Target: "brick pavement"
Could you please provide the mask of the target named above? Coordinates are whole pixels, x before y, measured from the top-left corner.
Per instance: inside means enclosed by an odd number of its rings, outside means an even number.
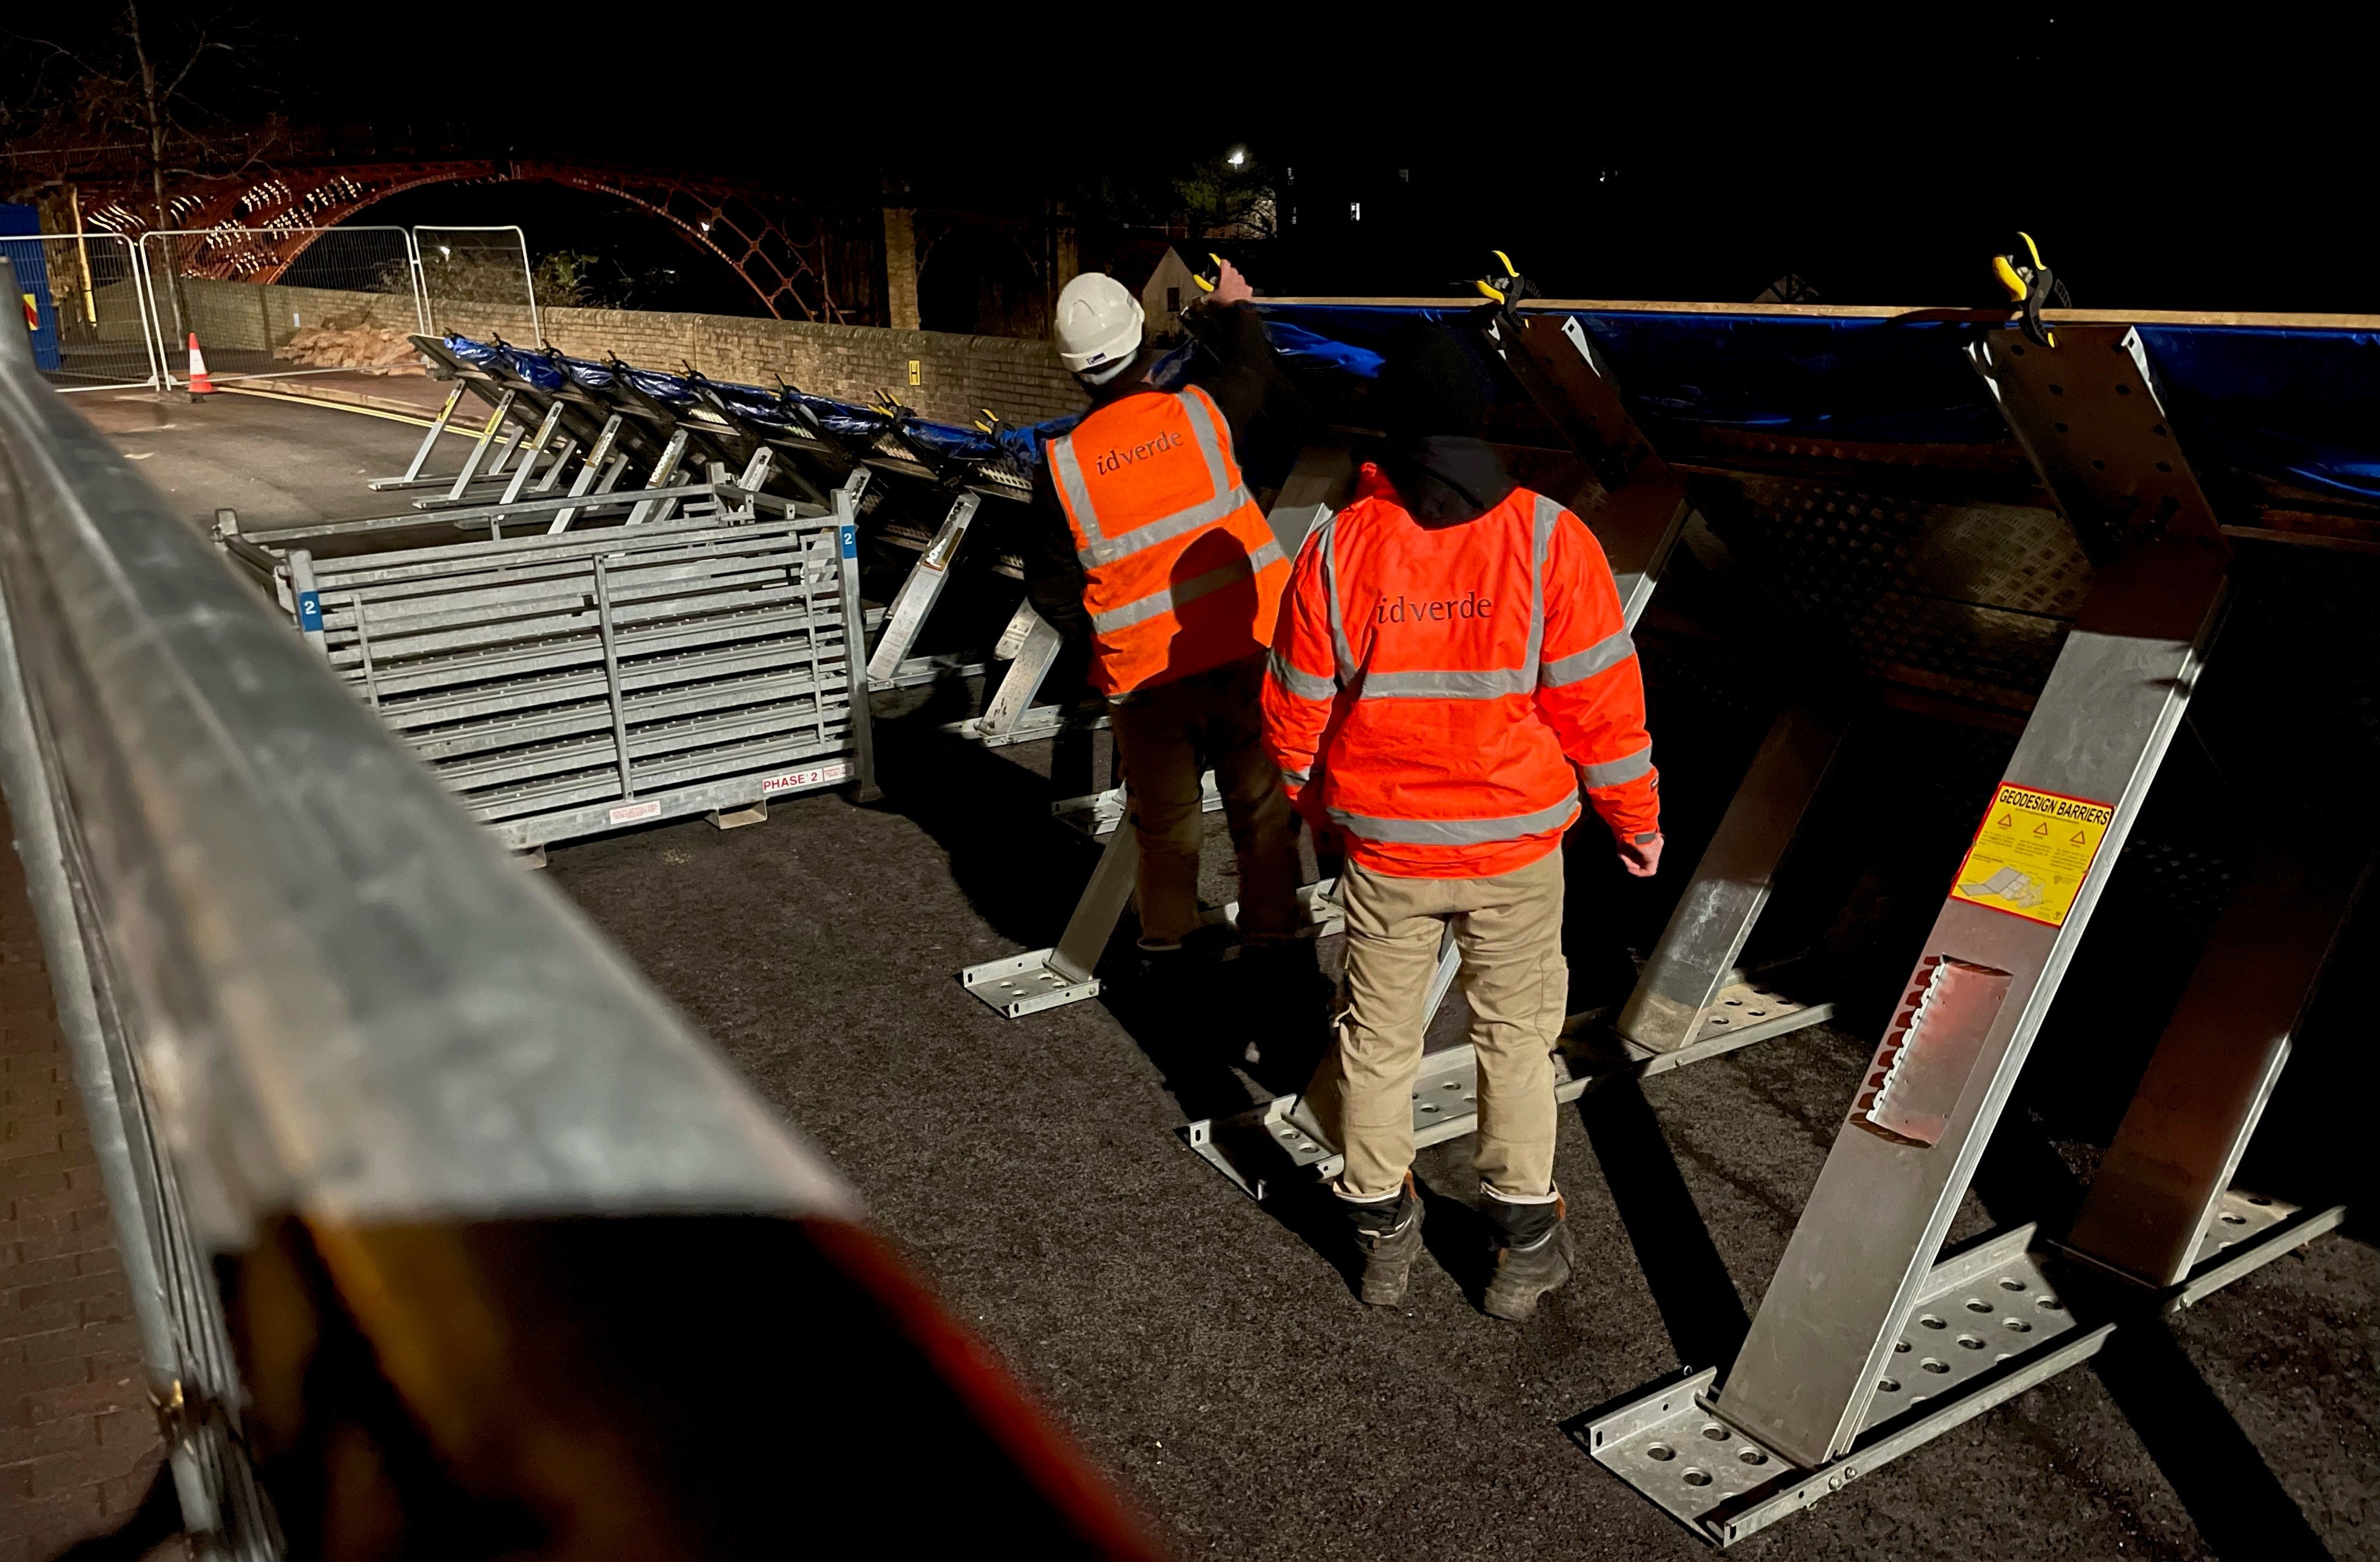
[[[0,849],[0,1562],[30,1562],[115,1522],[140,1504],[163,1449],[140,1376],[139,1340],[110,1220],[65,1043],[58,1031],[46,966],[17,853]]]

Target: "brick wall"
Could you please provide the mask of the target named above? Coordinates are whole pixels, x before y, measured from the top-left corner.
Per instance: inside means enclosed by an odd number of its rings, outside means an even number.
[[[417,329],[418,318],[410,295],[237,283],[186,277],[181,283],[186,317],[206,348],[265,351],[284,344],[303,325],[378,323],[405,333]],[[174,308],[161,293],[159,307],[167,332],[173,329]]]
[[[885,389],[927,417],[965,423],[988,408],[1013,423],[1031,422],[1080,409],[1086,400],[1047,341],[689,313],[558,308],[540,311],[543,337],[570,355],[599,360],[612,353],[637,366],[675,372],[687,364],[714,378],[767,386],[776,374],[809,392],[866,403]],[[414,327],[410,301],[396,295],[185,280],[186,297],[203,347],[261,350],[286,342],[297,320],[346,325],[368,319],[407,332]],[[440,302],[438,325],[482,339],[494,335],[525,345],[539,337],[526,307]]]
[[[675,372],[687,364],[714,378],[769,386],[777,373],[803,389],[852,401],[872,401],[879,390],[889,391],[924,416],[964,423],[988,407],[1011,422],[1030,422],[1080,409],[1086,400],[1047,341],[687,313],[559,308],[541,311],[543,336],[567,354],[598,359],[612,353],[638,367]],[[441,327],[481,338],[492,334],[521,344],[535,340],[526,310],[459,303],[439,307]],[[917,384],[910,384],[910,363],[917,364]]]
[[[87,1534],[110,1527],[140,1504],[163,1449],[142,1380],[137,1331],[68,1059],[55,1022],[48,974],[17,854],[0,850],[0,1562],[32,1562]]]

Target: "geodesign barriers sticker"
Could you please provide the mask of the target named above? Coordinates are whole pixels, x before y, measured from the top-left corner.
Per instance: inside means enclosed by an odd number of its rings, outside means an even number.
[[[2063,926],[2089,873],[2113,814],[2112,805],[2003,783],[1955,880],[1951,897],[2054,927]]]

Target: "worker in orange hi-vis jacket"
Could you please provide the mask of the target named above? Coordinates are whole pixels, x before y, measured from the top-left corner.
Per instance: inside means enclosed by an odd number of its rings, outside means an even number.
[[[1334,1045],[1308,1092],[1346,1153],[1337,1193],[1363,1263],[1360,1294],[1371,1305],[1399,1304],[1420,1247],[1421,1207],[1414,1188],[1411,1092],[1422,1054],[1427,996],[1443,929],[1453,930],[1478,1061],[1476,1167],[1498,1250],[1484,1310],[1520,1322],[1569,1275],[1571,1248],[1553,1172],[1556,1113],[1550,1056],[1566,1014],[1567,968],[1561,951],[1564,834],[1589,805],[1608,826],[1629,873],[1653,874],[1663,845],[1640,672],[1609,562],[1581,520],[1554,500],[1515,485],[1476,431],[1485,405],[1477,373],[1454,339],[1434,327],[1402,341],[1379,384],[1390,438],[1378,463],[1364,466],[1352,501],[1305,539],[1287,589],[1262,690],[1266,739],[1301,814],[1344,839],[1345,973]]]
[[[1214,769],[1239,866],[1241,940],[1271,986],[1294,990],[1300,958],[1311,976],[1311,944],[1302,944],[1294,818],[1262,742],[1258,706],[1264,663],[1290,567],[1239,466],[1249,431],[1280,415],[1284,385],[1245,279],[1226,262],[1210,299],[1199,305],[1219,364],[1197,383],[1160,390],[1146,377],[1163,353],[1145,341],[1142,305],[1121,283],[1095,272],[1075,277],[1058,299],[1054,335],[1061,360],[1078,377],[1093,405],[1073,431],[1049,441],[1026,554],[1029,595],[1060,633],[1088,640],[1091,684],[1106,697],[1131,799],[1141,860],[1136,888],[1142,956],[1151,971],[1186,979],[1184,941],[1202,925],[1196,893],[1203,834],[1200,769]]]

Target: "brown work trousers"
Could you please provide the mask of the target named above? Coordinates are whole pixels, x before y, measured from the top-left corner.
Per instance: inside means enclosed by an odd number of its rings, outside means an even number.
[[[1201,761],[1214,769],[1238,863],[1240,882],[1239,929],[1244,938],[1258,942],[1293,936],[1301,921],[1296,897],[1300,870],[1293,818],[1278,769],[1260,741],[1259,696],[1265,664],[1261,654],[1135,691],[1110,707],[1141,853],[1136,898],[1143,946],[1160,948],[1177,944],[1199,925],[1197,886],[1203,836]]]
[[[1536,1202],[1551,1194],[1556,1119],[1550,1056],[1565,1018],[1568,972],[1560,944],[1564,877],[1560,848],[1526,867],[1489,878],[1397,878],[1350,863],[1339,881],[1346,922],[1345,974],[1334,1050],[1318,1069],[1307,1093],[1322,1125],[1337,1135],[1346,1158],[1339,1186],[1352,1198],[1385,1197],[1400,1187],[1415,1155],[1415,1081],[1423,1052],[1427,997],[1443,932],[1451,928],[1461,958],[1460,985],[1473,1013],[1468,1039],[1477,1054],[1475,1165],[1485,1185],[1508,1201]]]

